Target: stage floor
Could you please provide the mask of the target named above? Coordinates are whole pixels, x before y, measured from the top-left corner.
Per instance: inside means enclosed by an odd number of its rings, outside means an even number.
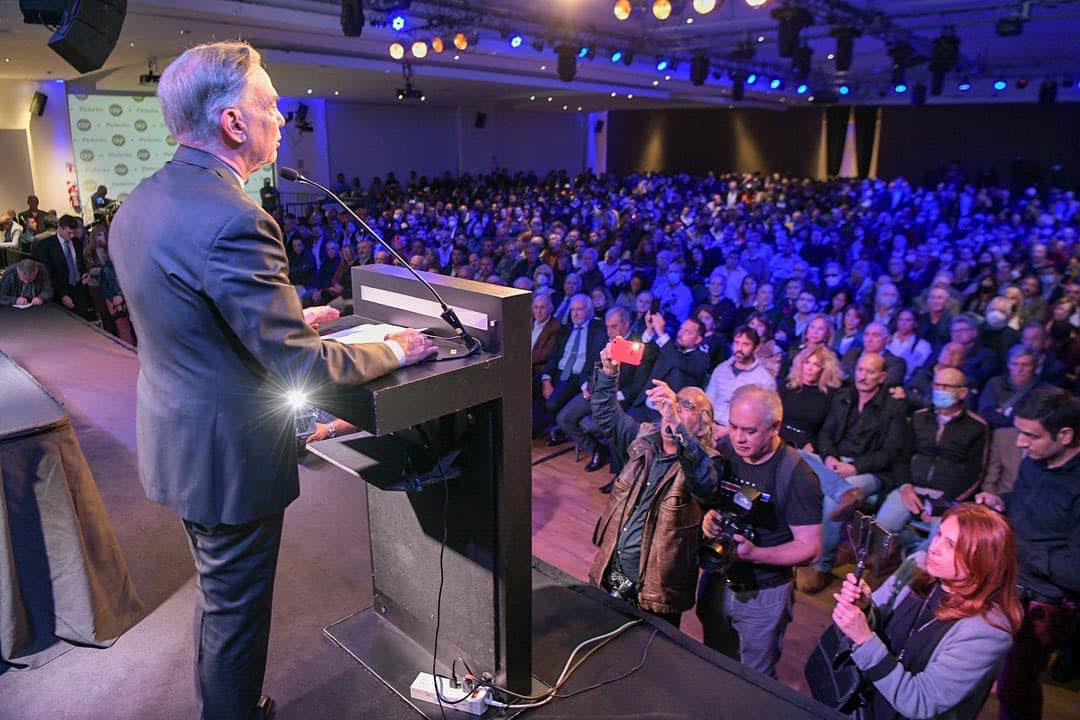
[[[28,312],[0,308],[0,348],[29,371],[66,406],[111,516],[134,581],[150,614],[108,650],[75,649],[36,671],[0,671],[0,719],[35,720],[39,718],[143,720],[151,709],[156,720],[193,717],[191,616],[196,588],[184,534],[175,514],[146,500],[135,476],[134,393],[137,365],[133,351],[56,308]],[[288,509],[275,594],[274,621],[265,688],[279,703],[279,718],[414,718],[418,715],[321,634],[323,627],[371,604],[370,561],[366,548],[364,489],[342,472],[310,458],[301,469],[302,496]],[[575,578],[583,578],[593,552],[589,539],[595,519],[607,498],[594,490],[607,479],[606,471],[586,475],[571,451],[533,466],[533,553]],[[811,598],[799,593],[780,668],[781,681],[793,688],[801,688],[801,667],[812,643],[826,623],[831,603],[827,593]],[[588,694],[542,708],[537,717],[641,717],[630,679],[612,686],[621,695],[603,710],[574,703],[588,699]],[[1076,717],[1077,691],[1048,685],[1046,695],[1046,718]],[[731,708],[709,704],[689,716],[672,707],[647,717],[724,717]],[[684,615],[683,629],[692,637],[701,637],[692,612]],[[534,445],[534,463],[553,453],[538,440]],[[615,674],[616,667],[605,663],[593,669],[599,679]],[[997,717],[992,698],[980,717]]]

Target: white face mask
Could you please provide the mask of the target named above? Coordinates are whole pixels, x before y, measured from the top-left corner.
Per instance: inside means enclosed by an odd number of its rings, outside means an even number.
[[[1007,321],[1007,316],[1002,312],[998,310],[989,310],[986,314],[987,325],[992,329],[996,330],[1004,327]]]

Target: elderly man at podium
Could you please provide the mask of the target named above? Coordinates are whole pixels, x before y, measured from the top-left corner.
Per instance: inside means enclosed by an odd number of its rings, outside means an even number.
[[[198,575],[199,596],[195,616],[196,679],[200,718],[243,720],[273,716],[273,701],[261,694],[269,634],[272,594],[284,510],[299,494],[293,416],[283,400],[289,391],[308,390],[314,404],[334,384],[359,384],[430,356],[436,349],[415,330],[388,335],[383,342],[347,346],[322,340],[305,321],[298,295],[287,279],[288,264],[278,224],[243,190],[252,173],[275,160],[284,119],[277,107],[278,96],[256,50],[242,41],[200,45],[183,52],[164,72],[157,90],[167,125],[180,146],[171,162],[136,187],[116,214],[111,231],[111,253],[140,340],[137,397],[137,440],[140,477],[149,498],[175,510],[183,520]]]

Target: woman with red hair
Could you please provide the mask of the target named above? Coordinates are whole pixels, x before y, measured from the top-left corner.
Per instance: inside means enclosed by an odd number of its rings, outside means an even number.
[[[854,713],[858,718],[878,720],[898,718],[976,718],[1022,619],[1022,609],[1015,593],[1017,558],[1015,538],[1005,518],[978,504],[960,504],[946,512],[928,551],[911,556],[876,592],[849,574],[836,598],[837,603],[832,616],[838,628],[854,642],[852,658],[860,670],[866,685],[863,705]]]

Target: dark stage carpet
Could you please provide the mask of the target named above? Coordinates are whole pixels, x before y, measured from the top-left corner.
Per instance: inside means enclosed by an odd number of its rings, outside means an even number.
[[[112,519],[135,584],[147,608],[147,616],[108,650],[75,648],[36,671],[0,669],[0,719],[176,720],[194,717],[191,617],[196,594],[192,565],[179,520],[172,512],[146,501],[136,476],[134,437],[134,394],[137,365],[133,351],[56,308],[22,312],[0,307],[0,348],[23,366],[66,406]],[[321,718],[416,718],[420,716],[323,635],[322,627],[372,604],[364,492],[358,480],[309,458],[301,472],[302,494],[287,512],[277,581],[266,690],[276,698],[282,720]],[[721,718],[806,716],[814,703],[788,689],[746,671],[673,630],[661,630],[649,648],[648,660],[636,675],[595,692],[559,701],[531,712],[529,717],[602,718]],[[534,649],[534,675],[551,680],[576,642],[620,624],[617,613],[598,602],[596,590],[567,588],[570,578],[547,570],[534,588],[534,620],[539,636]],[[567,688],[568,692],[623,673],[638,662],[654,628],[637,626],[584,666]]]

